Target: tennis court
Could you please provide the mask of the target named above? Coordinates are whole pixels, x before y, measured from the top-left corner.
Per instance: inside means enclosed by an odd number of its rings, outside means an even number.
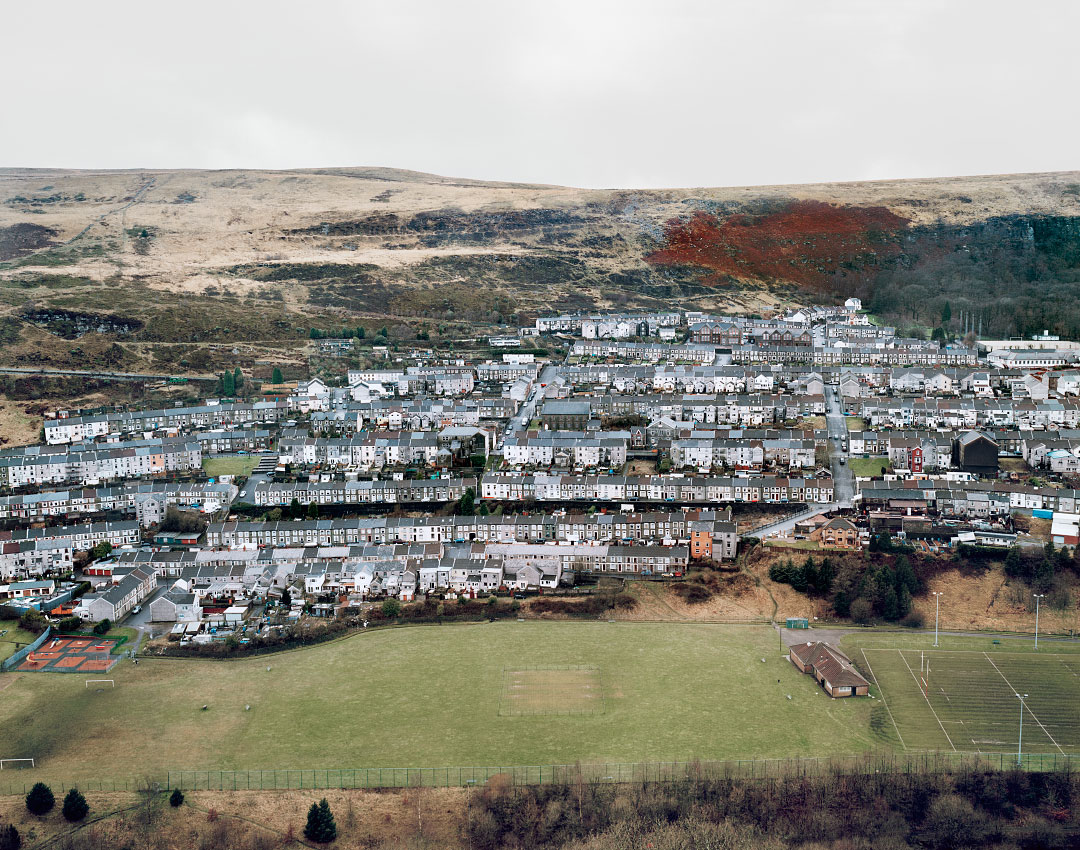
[[[106,638],[75,636],[58,636],[47,640],[36,650],[28,654],[26,658],[13,669],[18,671],[31,672],[103,673],[108,671],[120,660],[120,656],[112,654],[119,640],[115,638]]]

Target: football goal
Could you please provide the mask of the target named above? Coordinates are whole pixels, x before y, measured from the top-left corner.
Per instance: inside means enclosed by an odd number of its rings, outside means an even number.
[[[93,684],[100,685],[103,687],[106,683],[111,687],[115,687],[114,679],[95,679],[89,680],[89,679],[85,681],[85,686],[87,689]]]
[[[13,767],[20,767],[24,768],[28,766],[32,768],[36,766],[33,758],[9,758],[7,759],[0,759],[0,770],[4,770],[7,765],[9,769]]]

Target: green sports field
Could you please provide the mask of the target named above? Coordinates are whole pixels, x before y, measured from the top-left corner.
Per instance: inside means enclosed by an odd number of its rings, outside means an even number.
[[[231,475],[245,477],[250,475],[252,471],[261,459],[260,455],[221,455],[217,456],[205,457],[202,463],[204,473],[209,477],[216,477],[222,475]]]
[[[928,635],[915,639],[900,636],[889,642],[880,637],[864,641],[845,642],[844,649],[875,682],[893,732],[902,749],[978,752],[1015,752],[1019,741],[1021,705],[1016,694],[1026,694],[1023,721],[1023,750],[1030,753],[1078,753],[1080,747],[1080,653],[1074,645],[1044,642],[1036,654],[1030,642],[1006,639],[995,645],[990,638],[943,638],[937,650]]]
[[[125,661],[111,671],[116,689],[86,689],[82,675],[24,674],[5,688],[0,699],[3,757],[38,758],[38,774],[58,779],[137,776],[179,769],[268,769],[552,764],[597,761],[638,761],[814,755],[863,752],[882,743],[869,729],[873,700],[831,700],[780,656],[776,633],[767,627],[584,622],[516,622],[378,630],[314,648],[234,662],[146,659],[137,667]],[[508,699],[521,692],[522,710],[508,710]]]

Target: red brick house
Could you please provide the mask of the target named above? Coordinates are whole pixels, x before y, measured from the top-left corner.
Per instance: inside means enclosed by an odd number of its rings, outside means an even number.
[[[802,672],[810,674],[832,698],[869,695],[869,682],[854,667],[848,657],[841,652],[825,642],[808,642],[789,647],[789,657],[794,666]]]
[[[823,548],[837,548],[852,549],[859,548],[859,533],[857,528],[851,521],[841,517],[830,519],[813,530],[810,534],[810,539],[819,542]]]

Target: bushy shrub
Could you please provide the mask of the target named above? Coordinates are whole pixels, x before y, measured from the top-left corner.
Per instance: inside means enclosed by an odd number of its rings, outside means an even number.
[[[638,606],[638,600],[632,594],[626,593],[620,593],[615,596],[614,602],[617,609],[627,611],[632,610]]]
[[[689,604],[700,604],[705,602],[712,598],[713,593],[708,587],[703,584],[696,582],[685,582],[672,585],[672,592]]]
[[[31,608],[24,612],[19,618],[19,627],[24,630],[36,634],[40,634],[46,628],[48,624],[44,616],[38,610]]]
[[[861,597],[851,603],[850,608],[850,615],[853,621],[857,623],[864,624],[871,622],[873,615],[873,604],[865,598]]]

